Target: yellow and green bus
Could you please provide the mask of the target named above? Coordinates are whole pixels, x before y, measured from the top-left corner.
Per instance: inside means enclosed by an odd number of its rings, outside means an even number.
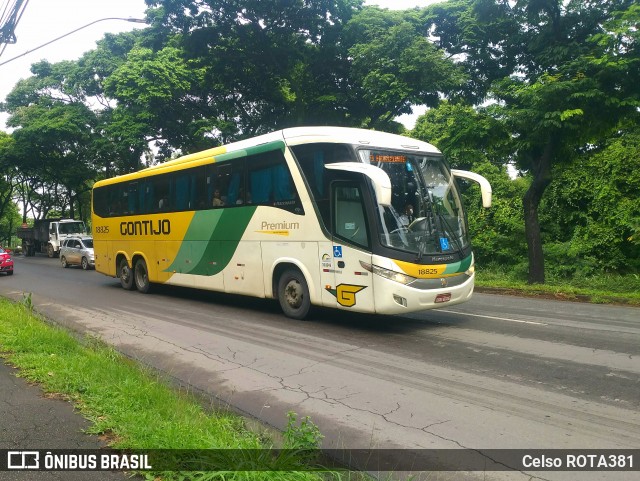
[[[430,144],[402,136],[367,130],[332,127],[300,127],[280,131],[185,156],[133,173],[97,182],[93,189],[92,216],[96,271],[119,279],[123,288],[147,293],[153,284],[164,284],[277,299],[287,317],[305,319],[312,305],[371,313],[400,314],[464,302],[471,297],[474,284],[474,263],[466,219],[455,176],[479,182],[485,207],[491,204],[491,187],[479,174],[450,169],[440,152]]]

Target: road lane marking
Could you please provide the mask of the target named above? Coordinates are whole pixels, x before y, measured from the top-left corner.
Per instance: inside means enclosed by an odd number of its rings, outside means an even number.
[[[468,313],[456,311],[442,309],[438,309],[439,312],[445,312],[458,314],[490,319],[507,321],[512,322],[529,324],[546,326],[549,324],[540,322],[522,320],[506,318],[484,315]]]

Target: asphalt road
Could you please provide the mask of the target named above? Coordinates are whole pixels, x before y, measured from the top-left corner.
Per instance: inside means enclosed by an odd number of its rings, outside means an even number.
[[[70,402],[51,395],[43,396],[40,388],[16,376],[15,369],[4,364],[0,361],[0,449],[21,451],[32,448],[57,449],[55,450],[76,449],[99,450],[107,444],[97,436],[90,436],[84,433],[90,427],[90,423],[75,411]],[[138,476],[132,478],[130,473],[103,471],[91,472],[81,471],[37,471],[22,470],[18,471],[0,471],[0,481],[120,481],[143,480]],[[0,466],[4,466],[7,460],[1,458]]]
[[[51,318],[78,331],[93,333],[132,357],[166,372],[174,379],[215,397],[222,404],[282,429],[289,409],[312,418],[325,436],[325,447],[352,448],[502,449],[506,448],[571,449],[640,448],[640,309],[478,294],[467,304],[400,317],[379,317],[319,309],[308,323],[285,318],[273,301],[162,287],[147,295],[122,290],[116,280],[91,271],[61,268],[58,259],[16,257],[15,276],[0,278],[0,294],[17,299],[30,292],[37,308]],[[531,471],[526,473],[492,472],[488,479],[637,479],[637,473],[580,473]]]

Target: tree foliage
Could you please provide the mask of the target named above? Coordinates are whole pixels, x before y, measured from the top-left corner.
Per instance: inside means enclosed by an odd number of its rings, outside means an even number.
[[[481,209],[477,188],[464,186],[477,257],[480,261],[507,264],[527,272],[531,283],[544,281],[544,258],[551,259],[551,275],[637,268],[640,223],[637,210],[638,184],[635,174],[624,176],[625,169],[636,169],[640,94],[639,5],[631,0],[450,0],[421,10],[393,11],[363,6],[363,0],[146,0],[149,29],[104,37],[95,48],[75,62],[37,62],[32,67],[32,76],[18,83],[0,108],[10,114],[11,135],[0,134],[0,220],[16,198],[25,206],[24,216],[42,217],[53,211],[88,216],[89,189],[94,180],[133,171],[151,163],[277,129],[302,125],[340,125],[403,132],[396,118],[420,105],[430,108],[410,134],[439,146],[454,167],[477,171],[488,177],[494,188],[494,206],[488,211]],[[504,166],[516,167],[523,177],[512,180]],[[559,268],[563,255],[571,260],[572,268]]]
[[[476,110],[468,106],[443,102],[438,108],[432,109],[418,119],[415,127],[411,133],[412,137],[431,142],[441,150],[453,167],[477,172],[486,177],[491,183],[493,192],[493,200],[491,210],[482,208],[480,191],[474,183],[468,184],[463,181],[459,181],[463,190],[474,248],[474,252],[480,264],[491,264],[511,265],[518,264],[526,254],[526,245],[522,210],[513,201],[522,196],[526,190],[529,182],[525,179],[511,180],[505,168],[508,161],[508,133],[498,121],[484,112]]]
[[[345,90],[348,85],[348,61],[339,39],[343,27],[360,7],[362,0],[334,0],[290,1],[270,0],[241,2],[234,0],[219,1],[207,0],[192,1],[172,0],[154,1],[148,0],[147,4],[156,8],[149,14],[154,20],[153,30],[157,37],[165,36],[168,42],[180,47],[191,65],[203,74],[201,80],[190,93],[207,119],[218,141],[227,141],[293,125],[341,123],[345,117]]]
[[[638,113],[639,98],[638,83],[630,80],[638,74],[637,37],[638,11],[632,0],[588,1],[535,0],[511,2],[492,0],[456,0],[448,8],[435,7],[427,16],[435,33],[440,35],[440,46],[455,55],[463,55],[462,63],[471,73],[475,86],[466,96],[478,99],[488,95],[497,101],[490,112],[511,131],[513,156],[519,167],[531,174],[531,183],[523,198],[524,218],[528,249],[530,282],[544,282],[544,260],[538,210],[545,191],[553,178],[554,166],[570,161],[589,144],[612,133],[622,119],[636,117]]]
[[[395,118],[402,114],[410,114],[414,105],[437,106],[441,94],[447,94],[459,88],[465,80],[463,74],[426,36],[422,20],[418,11],[390,11],[369,7],[356,14],[346,27],[344,36],[351,62],[350,70],[355,93],[351,100],[350,110],[360,125],[385,130],[393,130]]]
[[[637,154],[640,150],[640,128],[636,125],[624,125],[611,137],[579,158],[574,159],[568,167],[558,171],[549,187],[549,194],[541,206],[546,254],[552,261],[552,273],[557,276],[588,275],[603,271],[612,272],[634,272],[640,268],[640,244],[636,241],[640,228],[640,203],[638,199],[640,180],[640,159]]]
[[[17,128],[13,133],[15,155],[19,157],[20,173],[23,185],[38,193],[38,216],[44,216],[56,206],[69,210],[70,215],[74,217],[76,205],[82,209],[76,202],[78,195],[90,188],[88,183],[94,176],[94,167],[92,163],[92,140],[95,128],[95,116],[84,102],[84,94],[71,78],[75,67],[74,63],[68,62],[52,65],[44,61],[32,66],[34,76],[20,82],[7,98],[5,109],[11,113],[7,125]],[[25,206],[25,216],[34,197],[22,199]]]

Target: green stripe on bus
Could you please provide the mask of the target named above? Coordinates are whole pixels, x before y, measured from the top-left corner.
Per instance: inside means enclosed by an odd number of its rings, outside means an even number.
[[[238,158],[259,154],[276,150],[284,150],[285,145],[283,141],[274,141],[263,144],[245,149],[242,149],[219,155],[215,156],[215,162],[222,162],[232,160]]]
[[[444,274],[453,274],[461,272],[465,272],[471,264],[473,256],[469,255],[468,257],[462,260],[448,265],[443,273]]]
[[[233,256],[246,229],[256,209],[256,206],[247,206],[241,208],[206,210],[196,212],[188,228],[176,258],[165,272],[172,272],[196,275],[211,276],[220,273],[228,264]]]

